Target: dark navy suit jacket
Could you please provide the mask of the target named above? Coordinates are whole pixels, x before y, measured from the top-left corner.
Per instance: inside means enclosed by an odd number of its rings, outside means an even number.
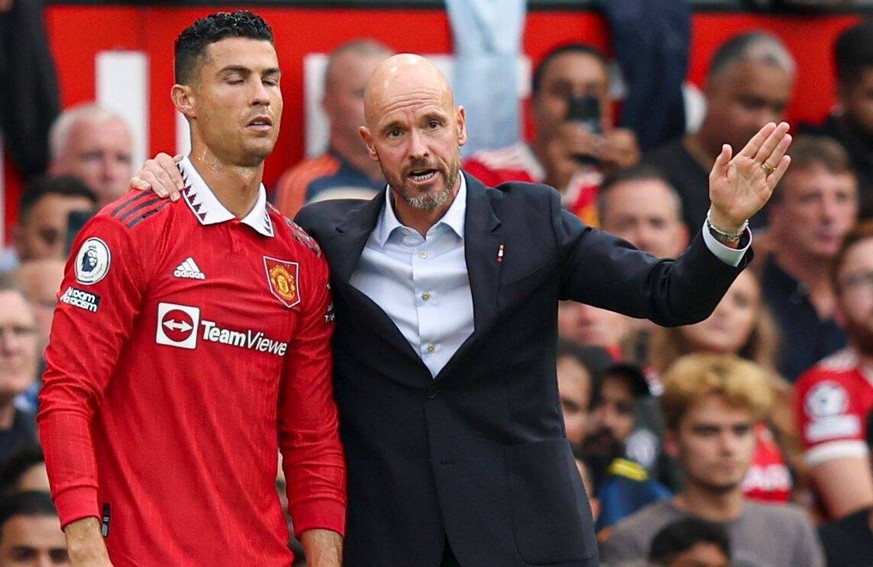
[[[468,175],[465,232],[465,253],[473,301],[475,330],[435,379],[389,317],[372,301],[348,282],[384,204],[385,191],[370,201],[325,201],[305,207],[296,219],[320,244],[330,264],[336,312],[335,355],[335,391],[349,470],[349,505],[345,560],[346,567],[438,567],[447,539],[463,567],[521,567],[531,565],[586,567],[598,565],[596,543],[588,503],[565,436],[556,382],[557,301],[572,299],[669,325],[687,324],[707,318],[740,270],[717,260],[699,236],[677,261],[659,260],[636,250],[622,240],[587,226],[561,208],[558,192],[545,186],[513,183],[490,189]],[[497,262],[500,246],[504,251],[503,262]]]

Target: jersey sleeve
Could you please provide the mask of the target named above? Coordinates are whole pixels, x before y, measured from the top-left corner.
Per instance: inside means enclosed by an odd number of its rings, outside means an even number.
[[[337,410],[333,395],[333,363],[331,342],[334,326],[334,316],[326,262],[319,257],[306,272],[311,275],[304,280],[303,311],[299,325],[290,343],[286,356],[280,391],[278,423],[280,446],[283,456],[283,467],[286,478],[290,512],[297,532],[301,533],[312,528],[328,529],[344,535],[346,507],[346,470],[343,452],[339,437]]]
[[[98,515],[96,462],[90,427],[116,365],[121,363],[119,357],[139,310],[144,288],[143,267],[129,227],[102,213],[91,220],[80,232],[66,265],[48,346],[45,353],[46,368],[39,397],[39,436],[45,455],[52,493],[63,526],[82,518]]]
[[[815,466],[831,459],[842,457],[865,457],[868,452],[864,439],[864,417],[844,373],[832,373],[820,368],[814,368],[802,376],[796,385],[795,412],[804,449],[804,458],[809,466]]]

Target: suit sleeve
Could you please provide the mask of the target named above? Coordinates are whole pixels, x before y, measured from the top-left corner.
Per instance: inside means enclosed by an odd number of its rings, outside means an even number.
[[[727,265],[710,251],[699,233],[681,256],[675,260],[660,259],[638,250],[624,240],[605,232],[588,227],[573,215],[561,209],[557,195],[553,195],[550,202],[552,220],[557,244],[561,291],[561,299],[571,299],[639,318],[647,318],[662,326],[686,325],[701,321],[710,315],[733,281],[751,259],[751,253],[747,253],[738,267]]]
[[[96,460],[91,434],[91,424],[140,308],[144,288],[143,267],[129,229],[109,217],[100,215],[91,220],[80,232],[66,266],[48,346],[45,353],[46,369],[40,394],[38,419],[40,441],[44,451],[51,489],[62,525],[90,516],[98,517]]]
[[[319,257],[307,271],[313,275],[304,281],[306,288],[301,288],[304,304],[300,326],[290,344],[286,357],[280,393],[278,422],[284,472],[286,477],[290,512],[298,534],[313,528],[327,529],[343,534],[345,527],[346,499],[346,468],[338,431],[338,416],[333,394],[333,363],[331,341],[334,327],[332,302],[326,261]]]

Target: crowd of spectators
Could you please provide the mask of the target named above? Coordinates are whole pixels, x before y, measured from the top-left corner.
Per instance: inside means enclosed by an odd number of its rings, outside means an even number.
[[[867,565],[873,549],[873,477],[870,454],[873,401],[873,220],[873,80],[873,22],[846,29],[833,48],[839,88],[839,108],[817,125],[802,125],[789,153],[793,162],[767,209],[753,221],[756,257],[706,321],[672,330],[593,307],[569,302],[560,306],[557,378],[566,431],[596,515],[604,562],[609,565]],[[791,99],[797,71],[791,54],[778,38],[762,31],[731,37],[711,59],[703,91],[707,110],[697,128],[648,152],[641,152],[633,130],[617,127],[610,92],[610,63],[596,47],[580,44],[559,47],[537,62],[530,91],[534,135],[511,146],[480,151],[467,158],[464,170],[491,185],[512,180],[550,183],[561,193],[563,205],[589,223],[659,257],[676,257],[700,232],[708,207],[707,174],[725,142],[738,149],[765,123],[781,120]],[[45,176],[31,178],[20,201],[12,251],[3,257],[0,276],[0,462],[0,566],[11,538],[33,539],[15,545],[64,565],[63,537],[57,527],[35,435],[34,408],[55,302],[78,300],[57,293],[72,235],[95,210],[124,194],[132,173],[130,130],[119,115],[94,103],[62,111],[47,136],[50,155]],[[357,133],[363,118],[363,86],[372,69],[393,51],[370,39],[358,39],[338,47],[328,61],[322,105],[330,121],[330,142],[323,155],[297,165],[281,177],[272,199],[288,217],[310,200],[375,194],[385,183]],[[585,100],[596,116],[587,122],[572,115]]]

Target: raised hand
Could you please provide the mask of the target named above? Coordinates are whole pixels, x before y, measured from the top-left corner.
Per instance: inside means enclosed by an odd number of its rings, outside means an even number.
[[[789,125],[783,122],[779,124],[769,123],[762,127],[740,152],[732,157],[732,149],[727,143],[723,146],[721,154],[717,157],[709,176],[710,196],[711,203],[710,220],[715,227],[725,232],[731,233],[739,231],[747,220],[762,208],[770,198],[774,189],[785,173],[790,163],[790,158],[786,153],[792,139],[788,133]]]

